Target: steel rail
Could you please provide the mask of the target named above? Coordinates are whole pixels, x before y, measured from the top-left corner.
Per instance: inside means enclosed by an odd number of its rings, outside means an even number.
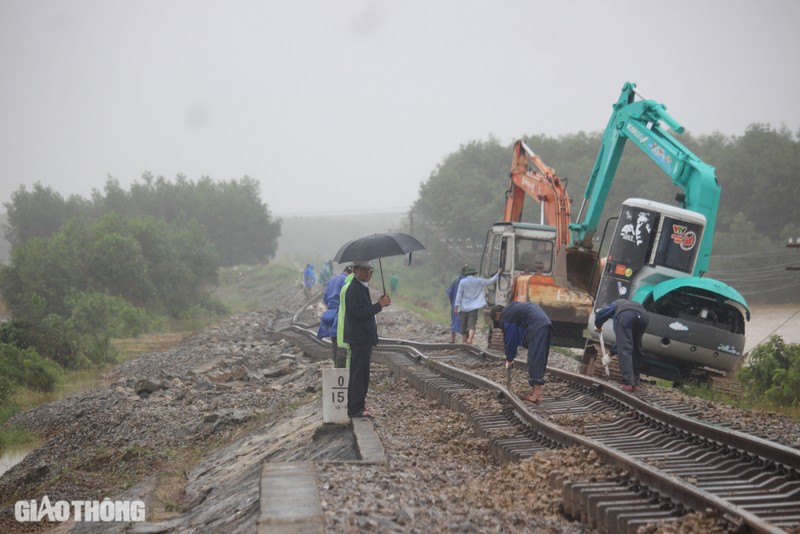
[[[518,415],[540,434],[566,446],[581,446],[593,450],[609,464],[628,470],[641,483],[687,506],[700,510],[711,508],[721,511],[733,522],[746,526],[756,532],[771,533],[781,533],[785,531],[770,524],[751,512],[707,492],[624,453],[611,449],[606,445],[596,440],[584,437],[548,422],[529,410],[526,403],[502,385],[480,376],[435,360],[418,353],[417,358],[428,366],[455,376],[476,386],[502,394],[514,407]],[[409,342],[401,345],[381,344],[381,350],[405,348],[415,350]]]
[[[495,392],[499,400],[503,399],[513,407],[515,415],[537,433],[563,446],[582,446],[594,451],[610,465],[628,470],[639,482],[685,506],[700,510],[711,508],[722,512],[728,520],[756,532],[779,533],[784,531],[751,512],[724,499],[703,490],[621,451],[615,450],[600,441],[577,434],[545,420],[529,410],[527,404],[503,385],[476,374],[448,364],[426,355],[423,351],[451,350],[456,349],[485,360],[501,360],[497,355],[470,345],[414,342],[406,340],[382,338],[375,352],[402,352],[412,362],[482,389]],[[585,376],[547,367],[549,373],[611,398],[646,416],[693,435],[707,434],[718,444],[737,448],[776,462],[784,460],[793,468],[800,464],[800,454],[793,449],[733,430],[724,429],[656,407],[618,389]],[[302,332],[317,344],[321,343],[307,326],[299,326],[300,310],[292,319],[291,329]]]

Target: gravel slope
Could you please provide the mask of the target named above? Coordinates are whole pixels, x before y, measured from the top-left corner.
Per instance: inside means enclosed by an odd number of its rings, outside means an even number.
[[[559,497],[545,482],[554,470],[574,476],[602,477],[615,475],[586,451],[555,451],[537,455],[519,464],[500,467],[490,457],[487,440],[476,437],[464,417],[425,398],[378,363],[374,364],[368,402],[389,461],[386,466],[360,466],[325,461],[347,458],[349,444],[345,435],[321,441],[317,431],[321,420],[320,386],[322,369],[332,366],[325,351],[308,355],[285,339],[264,337],[264,328],[273,317],[295,310],[302,302],[302,293],[291,288],[275,296],[267,311],[239,315],[190,339],[174,350],[147,355],[117,368],[112,386],[37,408],[15,418],[46,438],[45,443],[0,479],[0,532],[38,531],[52,525],[21,525],[13,520],[13,502],[18,499],[85,499],[119,495],[146,499],[149,519],[167,532],[200,531],[251,532],[255,530],[257,489],[253,475],[264,461],[314,460],[328,532],[586,532],[584,525],[572,523],[558,513]],[[683,397],[678,391],[662,390],[665,399],[689,401],[724,423],[749,431],[797,440],[800,423],[772,414],[754,413]],[[411,313],[391,306],[378,316],[380,336],[437,341],[446,339],[446,326],[423,324]],[[549,364],[574,370],[578,362],[554,352]],[[698,529],[697,523],[686,523],[687,532]]]

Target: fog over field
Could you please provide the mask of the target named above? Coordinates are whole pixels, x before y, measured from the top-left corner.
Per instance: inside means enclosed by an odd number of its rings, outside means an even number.
[[[260,182],[264,200],[276,215],[407,209],[436,166],[463,144],[493,136],[506,144],[523,135],[553,135],[602,131],[624,82],[633,81],[644,96],[664,103],[692,134],[742,135],[750,124],[759,123],[800,131],[800,62],[789,60],[800,48],[800,3],[790,0],[725,0],[656,2],[557,0],[461,1],[315,0],[292,2],[181,0],[130,3],[121,0],[0,0],[0,146],[0,201],[5,203],[19,186],[40,182],[65,195],[88,196],[112,175],[125,189],[146,172],[173,180],[180,173],[191,179],[229,180],[250,176]]]

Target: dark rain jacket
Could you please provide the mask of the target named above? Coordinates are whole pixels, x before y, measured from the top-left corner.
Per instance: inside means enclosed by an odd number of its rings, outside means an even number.
[[[357,279],[353,279],[345,292],[345,302],[344,341],[349,344],[362,344],[377,345],[378,339],[375,315],[381,311],[383,306],[378,302],[372,304],[368,286],[367,287]]]
[[[540,306],[530,303],[511,302],[503,311],[501,319],[504,336],[504,351],[507,359],[511,360],[515,358],[519,346],[528,347],[529,336],[533,335],[540,329],[552,326],[552,322]]]
[[[595,319],[595,327],[600,328],[608,320],[616,316],[623,311],[628,310],[633,310],[646,315],[646,311],[641,304],[625,299],[617,299],[596,312]]]

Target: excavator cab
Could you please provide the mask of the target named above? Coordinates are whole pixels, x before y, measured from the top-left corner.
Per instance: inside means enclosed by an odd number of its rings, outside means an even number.
[[[506,305],[517,297],[516,280],[519,275],[527,273],[542,272],[546,268],[551,271],[553,262],[552,254],[555,229],[544,226],[525,223],[496,223],[488,233],[481,263],[481,276],[491,277],[499,268],[501,272],[497,282],[489,287],[487,301],[489,305],[499,304]]]
[[[628,299],[641,303],[649,313],[650,321],[643,340],[645,355],[642,372],[670,380],[680,380],[698,366],[730,372],[736,369],[740,363],[745,341],[744,324],[749,315],[746,303],[739,293],[721,282],[708,278],[692,276],[697,263],[706,224],[705,216],[696,212],[643,199],[628,199],[623,203],[600,280],[594,306],[596,310],[617,299]],[[610,330],[603,335],[607,343],[614,342],[614,333]],[[593,312],[587,326],[594,326]]]
[[[520,271],[528,273],[551,273],[553,268],[553,253],[554,247],[552,241],[532,238],[521,237],[515,241],[515,268]]]
[[[487,302],[489,306],[496,304],[506,305],[511,302],[532,302],[542,307],[554,324],[554,338],[550,341],[554,345],[580,348],[584,345],[583,329],[591,309],[591,300],[586,292],[579,291],[567,283],[566,260],[566,248],[558,248],[556,227],[531,223],[503,223],[496,223],[488,233],[481,265],[481,276],[490,277],[500,268],[501,273],[497,282],[488,288]]]

